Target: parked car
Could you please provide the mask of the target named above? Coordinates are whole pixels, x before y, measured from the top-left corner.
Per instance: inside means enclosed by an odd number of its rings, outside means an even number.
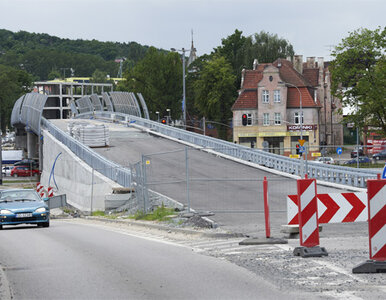
[[[21,177],[34,176],[39,174],[40,173],[38,169],[32,168],[32,169],[28,166],[15,166],[11,171],[11,176],[16,177]]]
[[[313,161],[319,163],[334,164],[334,161],[332,157],[319,157]]]
[[[32,159],[24,159],[22,160],[15,163],[14,162],[14,166],[32,166],[34,168],[38,168],[39,165],[37,161]]]
[[[356,147],[351,151],[351,158],[357,157],[358,153],[359,150],[359,156],[363,156],[364,155],[363,148],[364,147],[360,146],[358,147],[360,148]]]
[[[365,156],[360,156],[359,159],[359,163],[361,164],[366,163],[371,164],[371,159]],[[345,162],[345,164],[357,164],[357,158],[355,158]]]
[[[49,227],[50,217],[50,212],[47,205],[37,193],[34,189],[12,189],[0,191],[0,229],[3,229],[3,225],[33,224],[44,227]]]
[[[2,166],[2,175],[5,176],[9,176],[11,175],[11,171],[13,167],[8,166],[4,166],[3,168]]]
[[[373,155],[372,158],[375,160],[386,160],[386,149],[385,149],[380,152]]]

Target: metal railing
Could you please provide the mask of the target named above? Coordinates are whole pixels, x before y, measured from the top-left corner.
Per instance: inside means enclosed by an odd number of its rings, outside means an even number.
[[[263,151],[264,150],[253,149],[240,145],[177,128],[166,125],[153,121],[126,114],[105,111],[103,112],[97,112],[79,115],[78,117],[87,117],[92,115],[96,117],[106,118],[112,121],[122,121],[126,123],[131,122],[170,137],[208,149],[216,149],[217,152],[239,159],[257,164],[283,172],[300,176],[302,171],[302,166],[303,161]],[[304,172],[310,177],[329,182],[358,187],[366,188],[366,179],[376,179],[378,171],[373,170],[357,169],[341,166],[322,164],[308,161],[306,166],[303,165]]]
[[[75,154],[92,168],[97,170],[105,176],[110,179],[125,187],[131,187],[132,183],[131,178],[131,172],[129,169],[125,168],[120,165],[108,160],[72,137],[67,133],[63,131],[53,124],[46,119],[42,117],[42,126],[50,132],[57,140],[61,142],[71,150]]]

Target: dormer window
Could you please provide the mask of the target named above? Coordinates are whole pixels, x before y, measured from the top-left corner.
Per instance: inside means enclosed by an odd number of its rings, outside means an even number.
[[[263,90],[262,93],[262,99],[263,103],[269,103],[269,91],[267,90]]]

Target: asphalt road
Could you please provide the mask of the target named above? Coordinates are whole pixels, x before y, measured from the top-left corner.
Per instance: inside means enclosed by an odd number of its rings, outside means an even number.
[[[117,124],[109,123],[110,141],[110,147],[94,148],[95,151],[112,161],[124,166],[128,166],[141,160],[145,154],[147,180],[149,188],[174,199],[186,205],[190,202],[191,208],[197,211],[214,211],[216,215],[209,217],[227,231],[259,236],[264,235],[264,218],[263,185],[262,181],[266,176],[268,180],[268,193],[270,210],[271,231],[274,236],[280,234],[281,226],[287,223],[287,212],[286,196],[292,194],[296,194],[296,181],[232,161],[188,147],[188,163],[186,163],[185,145],[142,132],[134,128],[130,128]],[[343,192],[340,190],[318,185],[318,193],[337,192]],[[69,120],[51,120],[65,131]],[[189,193],[187,193],[186,176],[186,166],[188,166],[189,184]],[[90,122],[99,122],[94,120],[86,120]]]
[[[255,274],[224,260],[199,254],[186,247],[165,241],[140,237],[126,231],[117,229],[111,230],[106,227],[64,222],[53,220],[50,228],[38,228],[30,226],[7,227],[0,231],[0,265],[3,269],[11,290],[12,299],[186,299],[267,299],[292,298],[288,292],[281,292],[274,286]],[[296,298],[303,298],[301,294],[296,294]]]

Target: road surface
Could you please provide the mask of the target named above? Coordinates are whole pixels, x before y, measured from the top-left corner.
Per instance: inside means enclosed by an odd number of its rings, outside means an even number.
[[[33,226],[6,227],[0,231],[0,262],[10,286],[12,299],[275,299],[292,297],[303,298],[301,294],[283,291],[263,279],[264,273],[259,276],[226,261],[196,253],[190,248],[166,241],[141,237],[123,230],[116,229],[112,230],[106,227],[53,220],[50,228],[37,228]]]

